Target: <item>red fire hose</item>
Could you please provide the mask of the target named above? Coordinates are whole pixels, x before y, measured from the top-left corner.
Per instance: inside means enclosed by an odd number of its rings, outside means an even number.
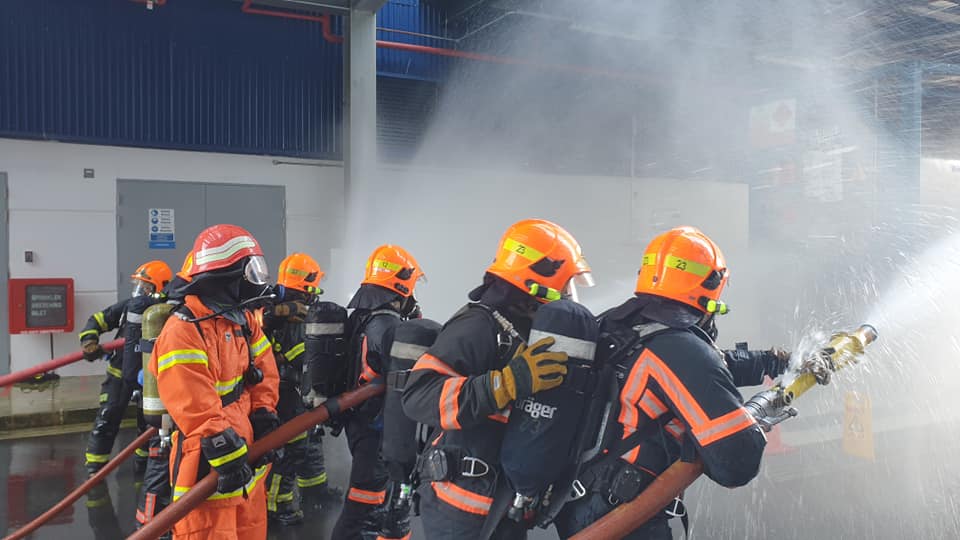
[[[83,351],[76,351],[63,356],[14,373],[8,374],[0,377],[0,389],[31,378],[35,375],[50,371],[83,359]],[[102,344],[103,351],[110,351],[121,348],[124,344],[124,339],[119,339]]]
[[[333,404],[335,410],[341,411],[355,407],[368,399],[383,393],[385,387],[381,384],[368,384],[355,390],[330,399],[324,405],[300,415],[286,423],[250,447],[247,460],[252,464],[268,451],[281,447],[298,434],[328,420],[331,415],[327,404]],[[177,522],[216,491],[217,483],[217,472],[212,472],[195,484],[186,494],[159,513],[143,527],[131,535],[127,540],[155,540],[171,528]]]
[[[97,484],[104,480],[107,476],[134,453],[136,449],[146,444],[155,433],[156,429],[151,427],[142,433],[112,459],[101,469],[54,506],[20,529],[7,536],[4,540],[17,540],[25,538],[61,512],[68,508]]]
[[[570,540],[617,540],[624,537],[641,526],[661,511],[702,474],[703,464],[698,460],[694,463],[676,462],[660,475],[642,492],[633,500],[617,507],[597,521],[573,536]]]

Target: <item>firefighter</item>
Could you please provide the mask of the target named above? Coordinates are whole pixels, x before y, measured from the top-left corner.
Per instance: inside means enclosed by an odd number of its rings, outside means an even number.
[[[513,224],[503,236],[493,262],[487,269],[482,284],[468,295],[472,301],[446,323],[433,346],[416,361],[402,396],[403,409],[411,418],[433,428],[429,443],[418,460],[420,507],[424,531],[428,539],[479,538],[502,474],[497,465],[510,404],[561,384],[566,373],[567,354],[549,350],[555,339],[549,336],[528,345],[522,343],[529,338],[533,315],[543,303],[575,296],[577,286],[592,286],[590,269],[575,238],[563,228],[548,221],[532,219]],[[493,538],[526,538],[526,527],[507,519],[494,524]]]
[[[276,290],[282,294],[282,302],[266,309],[263,316],[264,332],[272,344],[280,379],[278,413],[282,422],[287,422],[305,411],[302,389],[305,345],[305,330],[304,319],[323,291],[318,286],[324,274],[317,262],[305,253],[293,253],[280,263]],[[303,512],[295,498],[294,487],[295,483],[303,489],[317,490],[325,487],[326,477],[320,440],[306,431],[290,440],[285,447],[283,457],[273,467],[267,483],[268,517],[283,526],[302,523]]]
[[[348,388],[368,383],[385,375],[392,343],[393,329],[404,320],[419,316],[419,308],[414,294],[416,285],[424,276],[421,266],[405,249],[394,245],[384,245],[375,249],[367,260],[364,279],[347,307],[352,310],[347,322],[348,342],[348,369],[346,379]],[[359,537],[367,522],[373,519],[373,513],[386,499],[385,487],[388,476],[386,467],[380,456],[383,398],[378,397],[369,400],[355,410],[349,411],[343,419],[352,459],[349,487],[342,510],[331,535],[334,540],[354,540]]]
[[[91,476],[100,470],[108,461],[124,414],[133,394],[140,386],[136,378],[142,365],[139,352],[140,328],[143,311],[164,298],[164,290],[172,277],[172,271],[164,261],[155,260],[140,265],[130,277],[134,286],[132,296],[93,314],[79,334],[79,338],[84,359],[92,362],[104,357],[104,352],[99,342],[100,335],[117,328],[117,336],[124,338],[124,348],[109,355],[106,380],[102,383],[99,397],[100,407],[89,438],[85,459],[85,468]],[[146,464],[147,450],[137,448],[135,464],[138,473],[142,473]],[[140,430],[145,429],[144,423],[139,421]]]
[[[196,238],[184,274],[189,280],[182,303],[167,320],[153,348],[148,368],[156,377],[160,397],[177,429],[171,436],[170,472],[175,502],[213,469],[218,473],[217,492],[175,524],[172,537],[187,539],[224,538],[265,539],[267,519],[264,485],[272,454],[252,466],[248,464],[248,446],[275,429],[280,423],[276,412],[279,378],[271,346],[252,313],[244,308],[262,299],[268,283],[268,271],[261,247],[250,233],[239,226],[222,224],[207,228]]]
[[[161,442],[161,437],[159,433],[150,438],[148,445],[148,456],[141,489],[138,493],[136,520],[138,529],[147,523],[167,506],[170,502],[169,447]],[[181,304],[185,295],[184,289],[189,283],[190,279],[185,273],[192,258],[188,254],[180,271],[176,273],[165,289],[166,303],[177,306]],[[153,343],[145,344],[141,337],[140,357],[149,356],[152,350]],[[162,537],[162,539],[170,538],[168,533]]]
[[[716,347],[710,334],[715,334],[714,316],[728,310],[720,298],[728,278],[727,264],[717,245],[699,230],[691,227],[678,227],[655,238],[644,252],[634,297],[600,316],[602,336],[598,356],[617,371],[620,408],[615,425],[615,443],[600,457],[585,465],[578,479],[580,497],[566,505],[555,523],[560,537],[569,537],[635,496],[677,459],[689,461],[700,455],[708,477],[724,487],[743,486],[757,474],[766,439],[752,416],[746,410],[722,351]],[[668,518],[684,515],[679,499],[660,514],[629,535],[628,539],[672,539]]]

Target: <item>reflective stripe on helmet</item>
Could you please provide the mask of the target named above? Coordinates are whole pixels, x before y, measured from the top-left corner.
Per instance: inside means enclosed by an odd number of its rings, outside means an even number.
[[[249,249],[256,248],[257,245],[254,239],[248,236],[237,236],[221,246],[213,247],[201,250],[196,253],[194,262],[198,267],[215,262],[228,259],[243,249]]]

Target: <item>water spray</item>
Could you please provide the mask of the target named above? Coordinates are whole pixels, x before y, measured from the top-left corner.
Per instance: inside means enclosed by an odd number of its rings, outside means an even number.
[[[858,362],[867,347],[879,337],[875,328],[867,323],[852,332],[841,332],[833,335],[828,345],[816,352],[802,363],[799,374],[790,384],[785,384],[783,378],[772,387],[753,396],[744,406],[750,412],[765,431],[770,431],[774,426],[787,419],[797,415],[797,411],[791,406],[794,400],[808,391],[819,382],[829,381],[830,374]]]

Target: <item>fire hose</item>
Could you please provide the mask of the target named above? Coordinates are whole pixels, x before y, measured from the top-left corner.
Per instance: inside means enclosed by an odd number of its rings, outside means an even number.
[[[624,537],[658,514],[703,473],[703,463],[697,458],[693,463],[675,462],[662,473],[642,492],[633,500],[617,507],[597,521],[573,536],[570,540],[616,540]],[[812,372],[802,372],[791,383],[785,384],[781,381],[750,399],[744,406],[757,420],[758,424],[766,431],[784,420],[798,414],[790,406],[795,399],[817,384],[816,374]],[[877,339],[878,335],[873,327],[865,324],[853,332],[835,334],[827,347],[815,353],[822,361],[819,365],[824,365],[831,371],[837,371],[857,362],[867,346]]]
[[[330,399],[315,409],[302,414],[285,423],[262,439],[254,442],[248,451],[248,462],[252,464],[261,458],[266,452],[281,447],[298,434],[326,421],[332,416],[342,411],[353,408],[363,402],[384,392],[384,385],[380,383],[372,383]],[[184,495],[159,513],[143,527],[131,535],[127,540],[155,540],[172,528],[174,524],[216,492],[218,474],[212,470],[209,474],[199,481]]]
[[[4,540],[17,540],[25,538],[57,515],[71,506],[82,496],[103,480],[133,454],[137,448],[145,445],[156,432],[156,428],[150,427],[142,433],[97,472],[50,509],[45,512],[20,529],[7,536]]]
[[[36,375],[47,372],[83,359],[83,351],[76,351],[61,357],[47,361],[32,367],[0,377],[0,389],[31,378]],[[124,346],[124,339],[118,339],[102,344],[102,348],[105,352],[115,350]]]

